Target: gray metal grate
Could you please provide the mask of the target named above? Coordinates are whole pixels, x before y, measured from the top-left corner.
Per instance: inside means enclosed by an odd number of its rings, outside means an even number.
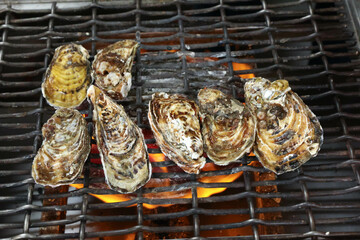
[[[107,239],[112,236],[116,239],[201,239],[205,237],[212,239],[322,239],[337,238],[360,239],[360,179],[359,170],[360,138],[360,63],[358,47],[343,0],[337,0],[267,0],[150,1],[137,1],[59,2],[44,1],[41,5],[15,1],[0,8],[1,37],[0,54],[0,239]],[[30,175],[31,163],[41,143],[41,127],[54,111],[42,98],[40,87],[43,75],[57,46],[71,42],[82,44],[94,56],[98,50],[110,43],[126,38],[135,39],[141,43],[134,68],[133,86],[128,98],[121,102],[140,127],[148,132],[147,105],[152,93],[160,91],[184,93],[193,98],[200,88],[215,84],[227,86],[238,99],[243,100],[243,79],[238,75],[251,73],[274,80],[281,78],[289,80],[292,87],[318,116],[325,131],[325,141],[320,154],[297,171],[272,178],[255,178],[268,173],[261,166],[249,164],[256,158],[248,156],[229,168],[220,168],[193,176],[177,170],[172,161],[153,162],[153,180],[161,183],[142,188],[125,202],[103,203],[91,194],[115,194],[110,190],[102,188],[104,179],[99,173],[101,166],[93,161],[87,161],[82,178],[75,183],[85,184],[81,190],[70,187],[68,191],[50,193],[41,186],[35,185]],[[243,175],[233,182],[204,183],[201,178],[239,173]],[[199,188],[227,188],[227,190],[209,197],[198,197]],[[44,213],[67,211],[63,218],[43,220]],[[92,131],[92,112],[89,106],[82,110]],[[178,198],[171,194],[188,190],[192,198]],[[65,230],[52,234],[42,230],[63,225]],[[233,63],[246,63],[253,69],[239,70],[233,67]],[[66,199],[66,205],[42,204],[54,200]],[[143,204],[172,205],[149,209]],[[160,153],[158,148],[150,148],[149,153]],[[271,206],[258,204],[264,201],[274,202]],[[152,146],[156,141],[150,137],[146,142]],[[95,152],[90,155],[91,160],[99,157]],[[166,167],[167,172],[158,170]],[[149,196],[156,193],[157,198]]]

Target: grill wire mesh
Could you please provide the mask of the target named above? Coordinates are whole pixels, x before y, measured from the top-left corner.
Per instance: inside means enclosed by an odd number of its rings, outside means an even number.
[[[360,239],[360,196],[359,155],[360,109],[359,54],[344,3],[338,0],[260,1],[245,0],[235,1],[143,1],[133,2],[85,2],[69,7],[68,3],[50,3],[39,9],[20,9],[10,4],[0,10],[1,33],[0,52],[0,133],[0,239],[86,239],[105,239],[110,236],[118,237],[128,235],[122,239],[184,238],[200,239],[205,236],[214,239],[227,239],[222,233],[227,232],[232,239],[327,239],[331,237]],[[274,80],[283,78],[289,80],[292,87],[319,117],[325,133],[325,142],[318,156],[293,173],[288,173],[271,180],[254,179],[254,174],[268,172],[261,167],[248,164],[256,158],[248,156],[230,169],[202,172],[198,177],[175,171],[153,173],[153,179],[174,179],[169,186],[140,189],[131,200],[115,203],[103,203],[89,194],[115,194],[108,189],[89,188],[91,183],[104,180],[90,178],[91,171],[102,167],[87,160],[83,176],[76,182],[84,184],[84,189],[69,188],[68,192],[46,194],[42,186],[34,184],[30,174],[31,163],[42,141],[41,127],[54,111],[42,98],[40,87],[43,74],[51,60],[54,49],[64,43],[75,42],[87,47],[93,59],[97,50],[112,42],[132,37],[141,43],[134,68],[133,86],[128,98],[121,102],[140,127],[149,129],[146,118],[148,101],[152,93],[159,91],[183,93],[193,97],[200,88],[214,84],[222,84],[230,87],[234,95],[243,101],[243,79],[238,75],[251,73]],[[232,183],[205,183],[198,180],[202,177],[224,175],[243,171],[242,177]],[[144,194],[154,192],[165,192],[190,189],[193,198],[151,198]],[[224,192],[205,198],[197,198],[197,188],[228,188]],[[42,221],[41,214],[50,211],[67,211],[65,219]],[[39,234],[42,227],[65,225],[65,231],[54,234]],[[43,206],[43,199],[67,198],[67,204]],[[149,211],[142,204],[176,204],[171,212],[166,206]],[[279,206],[261,207],[256,203],[260,200],[270,199],[279,202]],[[249,70],[234,69],[232,63],[246,63],[254,68]],[[89,122],[89,129],[92,130],[92,112],[90,107],[82,110]],[[173,167],[173,162],[154,162],[152,167]],[[260,214],[276,214],[277,219],[262,219]],[[258,187],[269,187],[277,191],[257,191]],[[168,224],[185,218],[183,225]],[[222,221],[207,223],[207,218],[216,218]],[[159,153],[159,149],[150,149],[150,153]],[[147,139],[147,143],[154,144],[154,139]],[[244,228],[245,233],[235,232]],[[90,158],[98,158],[95,153]]]

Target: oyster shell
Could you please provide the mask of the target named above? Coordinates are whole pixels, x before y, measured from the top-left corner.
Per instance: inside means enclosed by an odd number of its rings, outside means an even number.
[[[151,165],[148,158],[147,148],[145,143],[143,134],[136,124],[132,122],[121,105],[118,105],[110,99],[107,95],[93,84],[88,91],[88,97],[94,106],[93,115],[93,120],[95,123],[95,133],[97,144],[104,170],[106,181],[111,188],[122,193],[129,193],[135,191],[146,183],[151,178]]]
[[[201,113],[202,133],[204,144],[204,149],[210,159],[214,161],[218,165],[226,165],[239,159],[246,153],[250,152],[255,140],[256,128],[256,119],[246,106],[237,100],[216,89],[207,88],[199,91],[198,96],[199,105]]]
[[[298,95],[291,90],[286,80],[279,80],[272,82],[263,78],[256,78],[249,81],[245,84],[245,96],[246,102],[257,119],[258,124],[257,131],[256,143],[254,147],[254,152],[264,167],[278,174],[294,170],[306,162],[311,158],[316,156],[320,148],[323,141],[323,131],[321,125],[316,117]]]
[[[198,174],[206,162],[203,156],[203,142],[200,130],[199,115],[199,109],[195,102],[187,99],[180,95],[176,94],[172,95],[164,93],[156,93],[152,95],[152,99],[149,103],[149,109],[148,116],[151,128],[158,145],[166,156],[173,161],[187,173],[191,173]]]
[[[68,44],[56,48],[54,56],[45,74],[44,82],[42,84],[42,93],[44,97],[50,105],[56,108],[65,107],[70,108],[74,108],[80,105],[86,98],[87,90],[91,83],[90,68],[90,62],[88,61],[89,55],[86,49],[79,45],[75,44]]]
[[[90,137],[87,129],[87,125],[86,121],[78,111],[70,108],[62,108],[57,110],[53,116],[42,126],[42,132],[44,139],[42,145],[34,159],[32,166],[32,176],[36,183],[53,187],[72,183],[81,174],[83,166],[90,152]]]
[[[124,99],[127,96],[132,84],[131,83],[132,78],[131,71],[132,66],[136,51],[139,46],[138,42],[131,40],[123,40],[108,46],[97,53],[94,59],[92,66],[92,76],[95,81],[95,84],[113,99],[118,100]]]

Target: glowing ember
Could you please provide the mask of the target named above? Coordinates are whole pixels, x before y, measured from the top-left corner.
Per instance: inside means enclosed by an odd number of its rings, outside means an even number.
[[[149,158],[151,162],[161,162],[165,161],[165,155],[160,153],[156,154],[149,154]],[[159,167],[160,171],[163,172],[168,172],[168,169],[165,167]],[[157,170],[153,170],[154,173]]]
[[[242,175],[242,172],[226,175],[210,176],[202,177],[197,181],[204,183],[226,183],[234,181]],[[128,194],[113,194],[105,195],[93,194],[89,194],[107,203],[111,203],[128,201],[134,198]],[[192,194],[190,189],[183,193],[174,192],[158,193],[153,193],[153,198],[158,198],[160,194],[162,198],[192,198]],[[197,194],[198,198],[205,198],[211,196],[211,195],[220,193],[226,190],[226,188],[207,188],[197,187]],[[159,162],[166,161],[165,156],[159,153],[160,154],[149,154],[149,157],[152,162]],[[217,166],[211,163],[207,163],[202,170],[202,172],[218,170],[220,167]],[[143,206],[149,209],[153,209],[159,206],[166,207],[171,205],[152,205],[144,203]],[[83,184],[71,184],[71,186],[78,189],[83,188]],[[159,167],[160,170],[164,172],[168,172],[167,167]],[[155,184],[154,182],[150,181],[149,183],[145,185],[145,188]],[[136,206],[132,205],[128,207]]]
[[[235,62],[232,63],[233,69],[234,71],[247,70],[253,69],[252,68],[249,64],[241,63],[233,63]],[[254,74],[250,73],[248,74],[243,74],[237,75],[240,77],[246,79],[254,78],[255,76]]]

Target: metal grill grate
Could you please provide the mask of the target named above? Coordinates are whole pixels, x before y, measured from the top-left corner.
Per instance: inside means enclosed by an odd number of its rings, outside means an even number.
[[[110,236],[128,236],[122,239],[186,238],[197,239],[208,237],[215,239],[226,239],[224,232],[232,239],[326,239],[332,237],[360,239],[360,181],[359,168],[360,70],[359,51],[343,1],[331,0],[267,1],[263,0],[177,1],[135,1],[77,2],[64,1],[60,3],[11,3],[0,10],[1,35],[0,50],[0,107],[0,232],[2,238],[27,239],[104,239]],[[114,203],[103,203],[89,194],[115,194],[110,190],[90,187],[93,183],[104,182],[103,178],[90,178],[91,173],[102,167],[87,160],[82,178],[76,182],[84,184],[84,188],[49,194],[40,186],[34,184],[30,174],[32,160],[41,144],[41,127],[53,112],[41,96],[40,83],[55,48],[65,43],[76,42],[85,46],[93,57],[97,50],[112,42],[132,37],[141,43],[134,68],[133,87],[128,98],[121,102],[140,127],[149,129],[146,117],[147,103],[152,93],[160,91],[183,93],[193,97],[200,88],[214,84],[229,85],[235,96],[243,101],[243,79],[238,75],[251,73],[274,80],[280,78],[288,79],[292,87],[318,116],[325,131],[325,142],[319,155],[297,171],[280,176],[275,179],[256,179],[257,174],[268,172],[261,167],[248,164],[256,158],[249,156],[231,168],[205,172],[196,177],[174,170],[172,162],[153,162],[153,168],[166,167],[170,171],[153,173],[153,180],[171,179],[170,184],[140,189],[131,200]],[[243,171],[243,176],[231,183],[206,183],[199,181],[200,177],[226,175]],[[192,198],[150,198],[149,193],[179,191],[190,189]],[[224,192],[205,198],[197,198],[199,188],[228,188]],[[44,221],[41,215],[51,211],[66,211],[66,217],[56,220]],[[63,225],[66,231],[53,234],[40,234],[42,228]],[[67,204],[43,206],[43,201],[67,198]],[[144,208],[144,204],[176,204],[171,207],[162,207],[152,210]],[[254,68],[247,70],[235,70],[232,63],[247,63]],[[260,206],[259,200],[277,201],[277,206]],[[82,110],[92,128],[90,108]],[[159,149],[150,149],[150,153],[159,153]],[[266,213],[276,217],[262,218]],[[148,144],[154,143],[154,139],[147,139]],[[98,158],[95,153],[90,158]],[[177,221],[183,224],[171,224]]]

